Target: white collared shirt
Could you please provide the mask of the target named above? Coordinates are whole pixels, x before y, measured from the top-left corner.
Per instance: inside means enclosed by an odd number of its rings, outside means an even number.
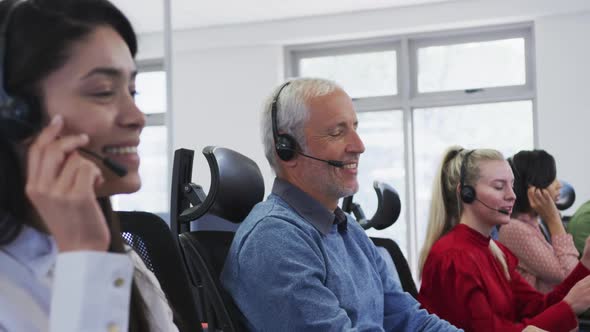
[[[86,251],[59,253],[52,237],[26,226],[14,241],[0,249],[0,331],[61,332],[87,331],[89,332],[128,331],[131,280],[134,276],[149,311],[147,315],[151,326],[158,331],[178,331],[173,323],[171,310],[156,278],[132,249],[126,254]]]

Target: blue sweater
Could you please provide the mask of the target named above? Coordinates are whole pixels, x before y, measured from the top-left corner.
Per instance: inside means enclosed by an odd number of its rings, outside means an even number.
[[[302,191],[284,181],[276,179],[273,192],[266,201],[258,204],[238,229],[227,258],[221,278],[222,283],[246,318],[246,324],[251,331],[458,331],[453,326],[420,308],[418,302],[403,290],[388,271],[385,263],[364,231],[350,216],[346,216],[343,223],[334,224],[335,215]]]

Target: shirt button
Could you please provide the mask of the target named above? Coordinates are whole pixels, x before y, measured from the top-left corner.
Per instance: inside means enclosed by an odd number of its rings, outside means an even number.
[[[118,326],[114,323],[110,323],[112,324],[109,324],[107,328],[108,328],[108,332],[120,332],[120,330]]]
[[[123,286],[125,282],[123,278],[118,278],[116,279],[115,279],[114,283],[115,287],[117,287],[118,288]]]

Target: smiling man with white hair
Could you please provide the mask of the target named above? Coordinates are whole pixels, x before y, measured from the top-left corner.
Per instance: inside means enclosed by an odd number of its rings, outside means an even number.
[[[365,148],[357,132],[357,118],[351,99],[341,87],[328,80],[303,78],[290,81],[278,87],[268,100],[262,117],[263,139],[266,156],[277,177],[267,201],[257,204],[237,231],[222,274],[222,282],[245,317],[247,327],[254,331],[458,331],[454,327],[421,309],[416,301],[401,289],[378,252],[361,227],[338,207],[338,199],[354,194],[358,190],[357,171],[359,159]]]

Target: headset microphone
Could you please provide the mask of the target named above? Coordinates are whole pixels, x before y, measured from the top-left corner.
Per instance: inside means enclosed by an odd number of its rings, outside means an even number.
[[[299,151],[295,151],[295,153],[311,159],[319,161],[324,162],[334,167],[341,168],[343,168],[345,164],[343,161],[333,160],[328,160],[315,157],[311,156]],[[283,149],[285,149],[284,146]]]
[[[9,139],[15,141],[19,141],[29,136],[33,135],[38,131],[37,127],[26,121],[17,117],[13,117],[7,116],[7,112],[3,113],[0,104],[0,128],[3,129],[8,126],[12,126],[12,131],[4,132],[2,133]],[[128,171],[126,167],[118,163],[107,157],[104,157],[88,149],[80,147],[77,150],[100,161],[110,170],[119,177],[124,177]]]
[[[345,164],[343,163],[345,162],[334,160],[328,160],[322,159],[305,154],[301,152],[297,151],[297,153],[305,157],[316,160],[324,162],[334,167],[341,168],[343,168]]]
[[[498,212],[505,215],[509,215],[509,211],[501,209],[498,209],[491,207],[482,201],[476,198],[475,199],[483,205],[491,210]]]
[[[105,166],[106,167],[118,176],[120,177],[124,177],[127,173],[128,171],[126,167],[116,162],[109,158],[101,156],[98,154],[92,151],[85,148],[78,148],[77,150],[86,154],[102,162]]]
[[[107,168],[115,174],[120,177],[126,176],[128,171],[126,167],[107,157],[102,156],[88,149],[80,147],[77,150],[102,162],[105,166]],[[16,136],[9,133],[5,133],[9,139],[18,140],[33,134],[38,130],[29,123],[18,119],[8,118],[4,118],[0,115],[0,127],[19,121],[20,130],[16,132]]]

